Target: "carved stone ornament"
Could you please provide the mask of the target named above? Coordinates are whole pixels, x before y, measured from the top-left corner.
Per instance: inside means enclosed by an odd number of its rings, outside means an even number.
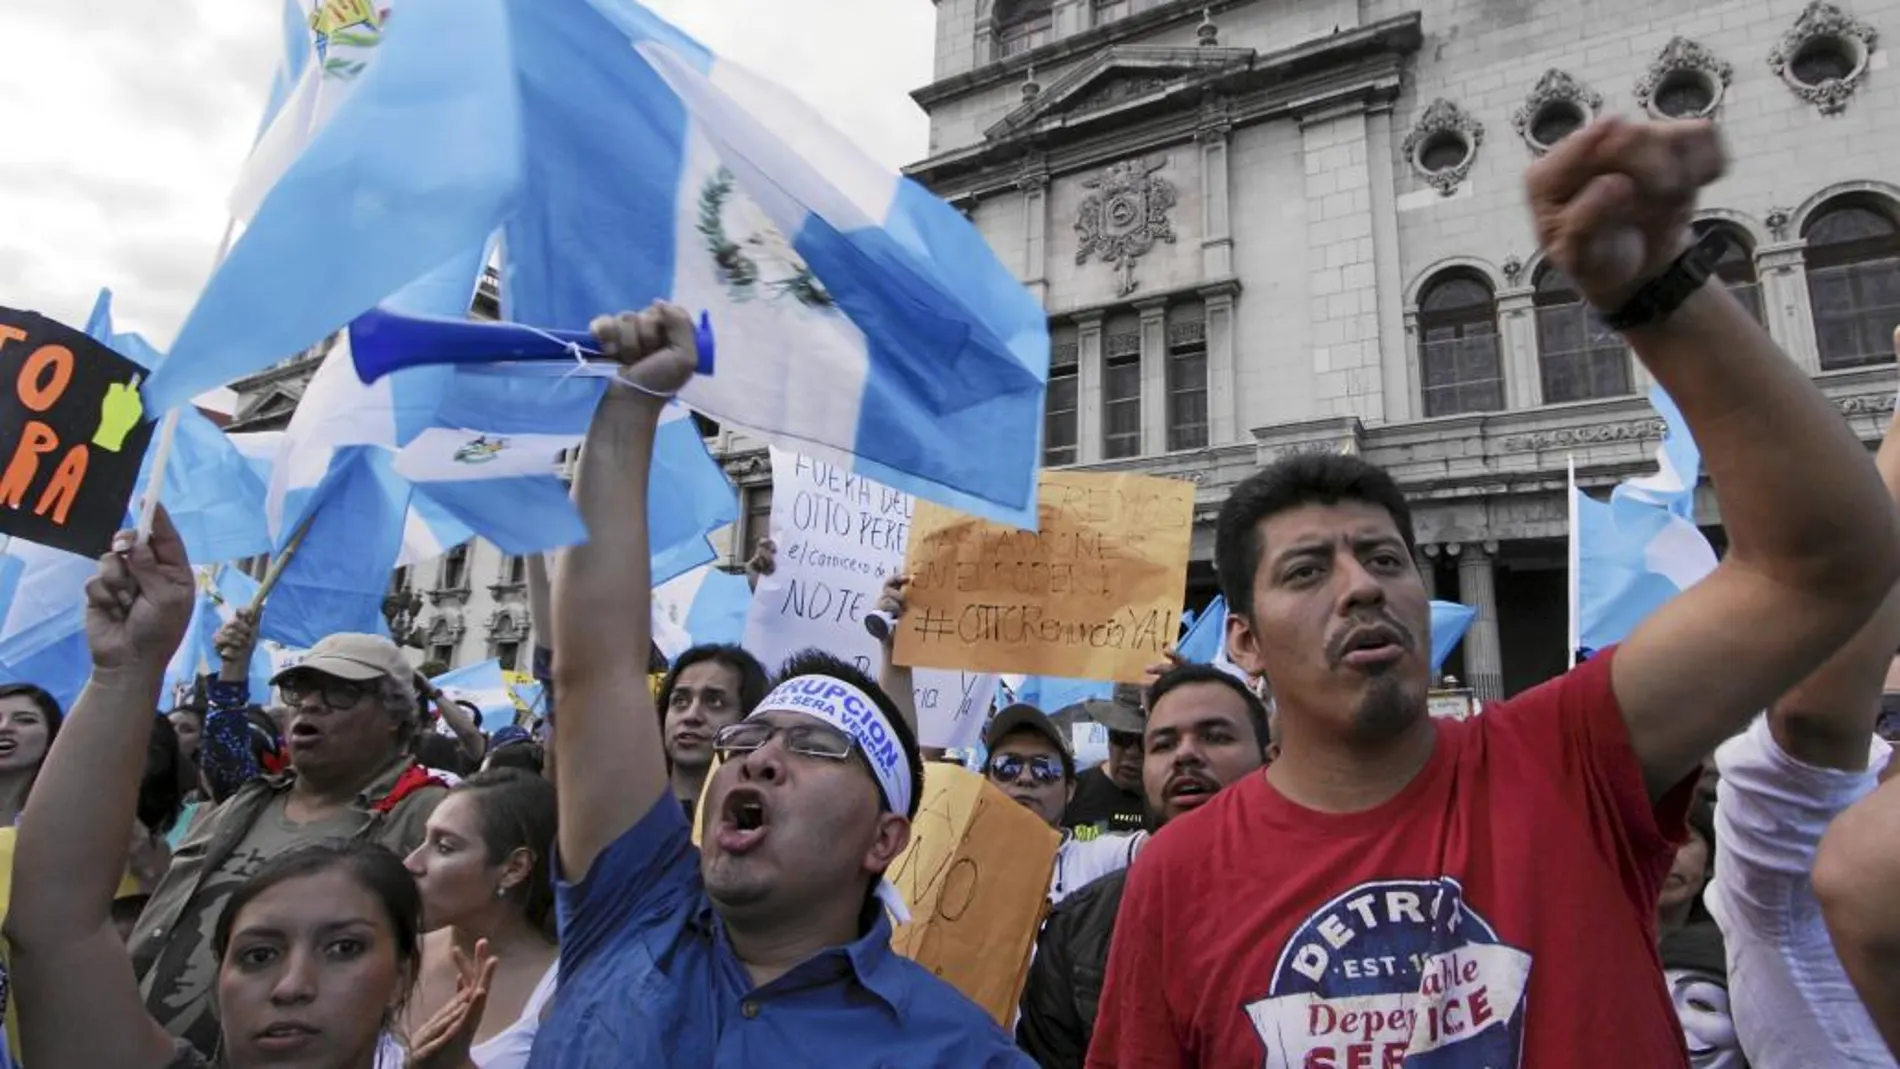
[[[1509,287],[1514,289],[1521,287],[1525,270],[1525,265],[1519,257],[1513,255],[1508,257],[1501,266],[1501,270]]]
[[[1066,109],[1071,114],[1080,114],[1108,108],[1161,91],[1173,80],[1169,75],[1145,73],[1107,79],[1100,85],[1092,89]]]
[[[1587,123],[1602,106],[1602,95],[1563,70],[1552,68],[1545,72],[1524,102],[1514,113],[1512,119],[1514,128],[1535,153],[1542,155],[1551,146],[1540,141],[1533,133],[1538,117],[1551,107],[1568,104],[1580,113],[1581,125]]]
[[[1711,114],[1719,105],[1732,78],[1733,66],[1702,45],[1685,37],[1677,36],[1672,39],[1652,61],[1635,88],[1635,96],[1639,105],[1652,114],[1663,115],[1657,108],[1656,94],[1673,77],[1689,76],[1704,79],[1710,91],[1709,104],[1693,113],[1663,117],[1688,118]]]
[[[1769,230],[1772,237],[1777,241],[1787,241],[1789,237],[1789,228],[1792,222],[1792,212],[1784,207],[1774,207],[1764,219],[1764,223]]]
[[[1053,343],[1051,347],[1051,367],[1071,367],[1079,364],[1079,343],[1073,341]]]
[[[1573,447],[1592,444],[1659,439],[1663,437],[1667,426],[1661,418],[1645,419],[1535,431],[1505,437],[1500,445],[1505,452],[1523,452]]]
[[[1769,56],[1769,66],[1802,99],[1814,105],[1825,115],[1840,114],[1865,77],[1877,40],[1877,30],[1827,0],[1814,0],[1779,41]],[[1852,68],[1842,77],[1827,77],[1811,83],[1802,79],[1796,72],[1797,60],[1805,50],[1828,41],[1836,42],[1845,52]]]
[[[1152,249],[1157,242],[1175,243],[1176,237],[1167,213],[1178,202],[1174,185],[1156,175],[1169,161],[1164,157],[1146,160],[1130,160],[1117,163],[1082,184],[1091,191],[1082,201],[1074,227],[1081,236],[1075,262],[1080,265],[1093,256],[1117,268],[1117,296],[1127,297],[1140,286],[1134,275],[1135,261]]]
[[[1414,171],[1443,195],[1450,196],[1468,176],[1484,139],[1484,127],[1477,119],[1449,100],[1439,98],[1426,108],[1404,140],[1401,150]],[[1455,139],[1465,147],[1463,157],[1454,165],[1433,170],[1427,168],[1424,158],[1424,149],[1443,139]]]
[[[1837,399],[1836,406],[1844,416],[1886,416],[1892,414],[1895,409],[1896,395],[1890,391],[1876,394],[1866,394]]]

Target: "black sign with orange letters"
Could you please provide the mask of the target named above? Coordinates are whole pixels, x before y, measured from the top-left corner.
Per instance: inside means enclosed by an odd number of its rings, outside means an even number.
[[[138,387],[148,371],[87,335],[35,313],[0,307],[0,533],[91,557],[108,551],[113,534],[124,525],[127,509],[154,426],[143,411]]]

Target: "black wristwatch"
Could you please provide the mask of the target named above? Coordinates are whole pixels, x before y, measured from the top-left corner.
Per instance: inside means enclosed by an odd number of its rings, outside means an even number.
[[[1720,228],[1711,228],[1706,234],[1673,262],[1664,272],[1647,282],[1619,308],[1602,316],[1605,325],[1620,333],[1662,321],[1675,311],[1707,281],[1732,239]]]

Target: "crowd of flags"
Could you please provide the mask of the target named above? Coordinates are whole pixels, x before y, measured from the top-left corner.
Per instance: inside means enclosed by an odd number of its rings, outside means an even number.
[[[840,461],[888,486],[990,518],[1033,527],[1050,343],[1044,311],[965,218],[915,183],[878,165],[784,89],[716,55],[633,0],[414,0],[329,6],[363,23],[334,38],[315,32],[310,0],[284,0],[282,47],[259,137],[234,189],[226,247],[168,354],[112,326],[109,292],[100,294],[88,331],[152,370],[143,387],[148,412],[175,412],[174,446],[157,491],[204,572],[199,610],[172,670],[181,678],[215,663],[210,636],[248,597],[236,561],[268,554],[289,559],[261,620],[263,637],[294,650],[336,631],[386,632],[382,609],[391,571],[479,536],[516,555],[556,549],[587,537],[561,481],[561,457],[578,444],[605,385],[598,370],[564,364],[407,367],[366,385],[354,373],[348,324],[373,308],[433,317],[464,315],[484,268],[497,268],[505,317],[544,329],[582,330],[595,314],[667,298],[710,316],[722,359],[667,409],[657,445],[651,502],[657,634],[665,647],[735,638],[744,618],[745,580],[713,569],[712,533],[738,519],[737,496],[697,430],[694,410],[800,452]],[[1606,646],[1714,566],[1714,554],[1693,523],[1699,456],[1675,408],[1659,390],[1651,398],[1669,426],[1654,475],[1624,483],[1603,503],[1571,486],[1573,648]],[[0,555],[0,676],[42,682],[70,702],[86,664],[78,596],[91,562],[20,544]],[[284,432],[228,435],[190,405],[192,397],[325,343],[331,345]],[[1109,693],[1107,683],[1034,677],[1017,683],[1015,696],[1052,710]],[[1228,665],[1219,600],[1188,627],[1180,647],[1189,660]],[[1435,671],[1476,616],[1468,606],[1433,603]],[[507,691],[484,670],[476,692]]]

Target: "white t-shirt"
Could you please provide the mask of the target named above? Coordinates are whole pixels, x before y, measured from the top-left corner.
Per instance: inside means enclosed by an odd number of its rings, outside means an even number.
[[[1896,1064],[1845,974],[1831,942],[1809,877],[1822,834],[1833,818],[1872,791],[1891,751],[1887,743],[1871,736],[1869,768],[1857,773],[1810,766],[1786,754],[1774,739],[1765,717],[1757,717],[1748,729],[1717,750],[1716,867],[1703,900],[1724,934],[1733,1020],[1751,1069],[1807,1069],[1812,1066],[1893,1068]]]
[[[1072,832],[1065,831],[1057,853],[1048,896],[1051,905],[1061,902],[1064,898],[1099,878],[1127,867],[1148,837],[1147,831],[1122,834],[1103,834],[1085,840],[1076,838]]]

